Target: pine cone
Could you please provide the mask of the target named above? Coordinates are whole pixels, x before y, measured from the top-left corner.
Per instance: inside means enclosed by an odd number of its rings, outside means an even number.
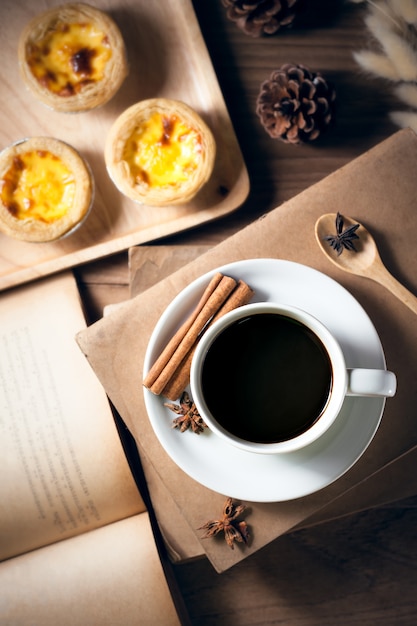
[[[270,35],[275,33],[282,27],[287,27],[292,24],[296,13],[295,6],[299,0],[222,0],[223,5],[227,9],[226,14],[229,19],[235,22],[238,27],[245,33],[254,37],[259,37],[265,34]]]
[[[285,64],[279,69],[274,71],[268,80],[263,82],[257,100],[256,112],[260,118],[261,123],[270,136],[288,143],[296,144],[315,140],[328,126],[334,117],[335,91],[333,85],[325,80],[321,74],[312,72],[307,68],[301,65]]]

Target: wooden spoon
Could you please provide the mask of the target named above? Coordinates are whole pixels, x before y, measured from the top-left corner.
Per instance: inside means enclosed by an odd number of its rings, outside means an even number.
[[[369,278],[377,282],[386,288],[415,313],[417,314],[417,298],[389,273],[381,259],[374,239],[367,229],[361,223],[356,232],[359,238],[353,241],[356,251],[344,249],[340,255],[330,245],[325,237],[336,234],[336,214],[330,213],[321,216],[316,222],[315,231],[317,242],[328,259],[341,269],[356,275]],[[348,217],[343,216],[343,230],[358,222]]]

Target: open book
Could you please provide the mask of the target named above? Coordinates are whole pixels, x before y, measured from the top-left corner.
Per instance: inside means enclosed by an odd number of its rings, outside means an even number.
[[[76,283],[70,272],[3,293],[0,302],[0,450],[2,462],[2,477],[0,486],[0,623],[5,624],[116,624],[180,624],[160,558],[149,514],[132,475],[106,394],[74,340],[75,334],[86,326]]]

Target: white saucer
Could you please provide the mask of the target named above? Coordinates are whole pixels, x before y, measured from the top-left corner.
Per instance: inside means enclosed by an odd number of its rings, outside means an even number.
[[[385,404],[385,398],[346,398],[340,415],[329,431],[316,442],[297,452],[275,455],[263,455],[245,452],[220,440],[214,433],[206,431],[198,436],[189,430],[183,433],[171,427],[175,414],[163,406],[165,399],[144,389],[145,402],[151,424],[161,444],[172,459],[184,472],[203,485],[226,496],[253,502],[277,502],[303,497],[324,488],[345,473],[365,451],[379,426]],[[243,280],[255,290],[253,301],[269,301],[292,304],[308,311],[324,323],[336,336],[343,350],[348,367],[385,368],[384,353],[376,330],[363,308],[348,291],[331,278],[309,267],[288,261],[272,259],[256,259],[231,263],[205,274],[185,288],[169,305],[158,322],[151,337],[145,357],[144,369],[146,373],[170,338],[196,305],[204,289],[215,271]]]

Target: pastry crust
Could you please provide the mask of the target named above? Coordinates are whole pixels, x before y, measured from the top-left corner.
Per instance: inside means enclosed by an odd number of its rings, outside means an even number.
[[[128,72],[125,47],[122,36],[115,22],[105,13],[84,3],[74,3],[55,7],[33,18],[26,26],[19,39],[18,54],[20,73],[26,85],[40,101],[54,110],[66,112],[77,112],[92,109],[107,102],[118,91]]]
[[[29,242],[44,242],[53,241],[71,233],[86,217],[92,205],[94,193],[94,182],[89,166],[74,148],[58,139],[47,137],[32,137],[13,144],[0,153],[0,231],[13,238]]]
[[[110,176],[118,189],[125,195],[138,203],[156,206],[174,205],[190,201],[208,180],[212,174],[216,152],[216,144],[212,132],[196,111],[183,102],[162,98],[156,98],[138,102],[127,109],[116,119],[107,137],[105,148],[105,162]]]

